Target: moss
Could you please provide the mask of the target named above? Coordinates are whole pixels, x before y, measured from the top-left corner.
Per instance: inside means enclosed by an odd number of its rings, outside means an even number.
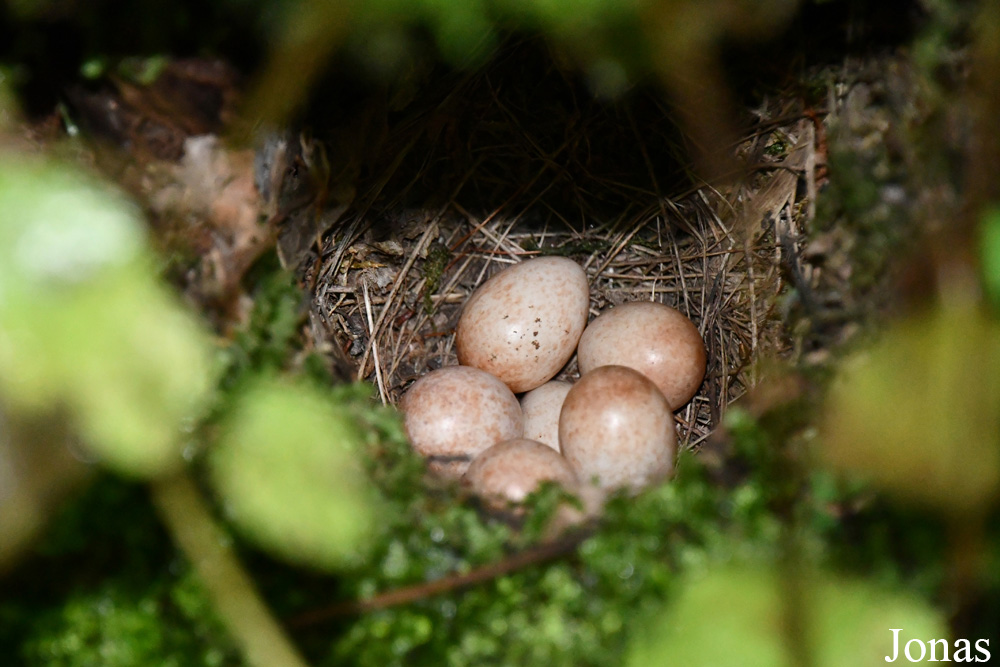
[[[295,284],[290,274],[280,271],[272,271],[260,277],[254,290],[254,305],[247,326],[236,333],[233,343],[226,350],[227,372],[221,386],[225,389],[231,389],[245,379],[254,375],[275,373],[286,369],[292,356],[299,349],[298,330],[304,318],[304,299],[301,291]]]
[[[19,658],[23,664],[68,666],[161,664],[168,665],[239,665],[235,647],[229,642],[200,586],[163,533],[141,487],[103,474],[87,491],[70,503],[54,522],[51,529],[19,571],[5,582],[5,594],[0,606],[0,655]]]
[[[777,158],[783,158],[787,153],[791,146],[787,137],[776,132],[772,136],[764,150],[765,155]]]
[[[62,606],[38,618],[22,647],[22,657],[27,664],[71,667],[98,664],[116,667],[151,664],[179,667],[194,664],[218,667],[240,664],[235,648],[227,643],[199,583],[188,573],[176,578],[163,578],[137,589],[111,578],[104,581],[96,590],[81,592],[69,596]]]
[[[575,555],[529,567],[466,590],[425,598],[408,605],[382,610],[353,619],[336,640],[325,664],[391,665],[440,663],[449,665],[508,664],[602,665],[619,663],[633,623],[657,609],[672,591],[676,572],[724,558],[736,542],[751,550],[773,551],[776,520],[761,495],[745,493],[747,486],[732,491],[716,487],[697,460],[686,457],[674,482],[633,497],[613,498],[597,532],[581,544]],[[397,504],[385,532],[385,541],[365,568],[346,574],[343,590],[347,598],[366,598],[378,592],[419,583],[502,560],[512,547],[524,548],[538,541],[541,530],[513,533],[507,525],[479,513],[446,490],[429,494],[419,484],[404,492],[406,481],[396,478],[393,494]],[[552,503],[557,494],[540,494],[535,503]],[[395,452],[404,461],[408,454]]]
[[[423,266],[423,276],[425,280],[423,291],[423,300],[425,312],[429,315],[433,313],[434,308],[431,296],[439,289],[442,276],[451,261],[452,255],[448,247],[439,242],[433,242],[428,250],[427,257]]]

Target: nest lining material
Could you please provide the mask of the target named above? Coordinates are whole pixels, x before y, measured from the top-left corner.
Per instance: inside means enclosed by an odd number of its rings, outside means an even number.
[[[758,359],[782,354],[787,347],[776,307],[790,253],[797,253],[802,221],[811,218],[816,154],[813,122],[800,118],[762,125],[737,147],[743,162],[758,165],[743,182],[724,191],[705,185],[668,197],[637,188],[619,215],[608,216],[581,206],[579,223],[546,201],[545,180],[538,178],[540,195],[516,201],[510,198],[493,208],[477,212],[461,199],[462,187],[484,176],[473,167],[442,205],[407,208],[380,188],[360,211],[348,216],[343,233],[326,241],[322,254],[306,277],[316,286],[310,315],[312,335],[318,346],[329,345],[354,359],[357,377],[375,382],[383,402],[396,403],[409,384],[430,370],[457,363],[453,334],[464,302],[477,286],[507,265],[546,253],[572,257],[585,269],[591,284],[591,317],[607,307],[629,301],[654,300],[676,308],[693,319],[705,341],[708,361],[705,381],[694,400],[677,414],[680,445],[694,448],[712,432],[729,404],[755,385]],[[577,379],[575,356],[556,379]],[[389,231],[379,232],[376,215],[393,219]]]

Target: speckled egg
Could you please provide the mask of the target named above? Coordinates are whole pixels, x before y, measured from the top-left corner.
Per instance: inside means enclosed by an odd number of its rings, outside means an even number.
[[[706,366],[705,346],[696,326],[680,312],[662,304],[650,302],[634,302],[623,304],[603,312],[588,325],[581,338],[578,349],[578,362],[582,375],[603,365],[623,365],[639,371],[655,383],[674,410],[681,408],[695,395],[704,377]]]
[[[463,482],[492,506],[502,507],[509,502],[520,503],[544,481],[555,481],[571,492],[576,490],[577,478],[573,470],[565,459],[550,447],[532,440],[520,438],[495,444],[475,458],[464,475]]]
[[[671,407],[653,382],[633,369],[613,365],[603,366],[583,375],[566,396],[560,416],[559,435],[563,455],[573,468],[581,481],[597,480],[599,486],[608,489],[627,487],[636,490],[665,477],[672,471],[676,447],[676,434]]]
[[[572,386],[570,382],[550,381],[524,394],[520,401],[524,419],[524,437],[547,445],[555,450],[560,451],[558,436],[559,415],[565,398]]]
[[[464,308],[456,329],[456,350],[460,364],[476,367],[495,375],[517,393],[534,389],[554,377],[572,356],[587,320],[589,304],[589,287],[585,271],[571,259],[560,257],[543,257],[522,262],[509,267],[487,280],[471,295]]]
[[[519,402],[507,386],[495,377],[479,369],[463,366],[454,366],[431,371],[415,382],[404,395],[400,404],[404,417],[404,428],[414,449],[425,457],[431,470],[444,476],[456,478],[464,474],[473,458],[497,442],[521,437],[523,430],[523,419]]]

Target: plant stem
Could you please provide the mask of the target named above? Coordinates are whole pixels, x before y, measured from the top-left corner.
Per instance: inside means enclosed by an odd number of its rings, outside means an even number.
[[[182,472],[151,483],[152,500],[175,542],[185,554],[197,572],[220,618],[239,646],[247,663],[256,667],[306,667],[306,663],[280,627],[260,597],[253,582],[241,565],[232,550],[229,536],[216,524],[195,484],[187,473]]]
[[[286,622],[293,627],[304,627],[331,620],[339,617],[366,613],[370,611],[394,607],[495,579],[528,567],[564,556],[575,551],[583,541],[592,535],[593,531],[585,529],[552,542],[546,543],[512,555],[500,561],[474,569],[466,573],[447,576],[431,581],[387,591],[365,600],[351,600],[297,614]]]

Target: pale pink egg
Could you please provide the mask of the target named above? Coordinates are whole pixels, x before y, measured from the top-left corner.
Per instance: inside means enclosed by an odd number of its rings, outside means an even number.
[[[576,262],[564,257],[543,257],[515,264],[494,275],[477,289],[466,303],[456,329],[456,350],[460,364],[482,369],[498,377],[517,393],[534,389],[554,377],[572,356],[587,320],[589,305],[589,286],[585,272]]]
[[[550,381],[524,394],[520,399],[524,420],[524,437],[547,445],[555,450],[560,451],[558,436],[559,416],[563,402],[573,384],[560,381]]]
[[[614,365],[600,367],[583,375],[567,395],[560,415],[559,434],[562,453],[584,483],[596,478],[599,486],[608,489],[625,487],[639,489],[670,474],[676,450],[676,434],[671,406],[653,382],[633,369]]]
[[[705,346],[696,326],[680,312],[662,304],[650,302],[633,302],[623,304],[603,312],[589,324],[583,333],[578,348],[578,362],[581,374],[585,374],[598,367],[608,365],[621,365],[637,370],[655,383],[674,410],[681,408],[695,395],[703,380],[706,368]]]
[[[486,450],[474,459],[462,479],[469,486],[490,505],[503,508],[508,502],[519,503],[546,481],[556,482],[572,493],[576,490],[577,477],[567,461],[557,452],[550,447],[532,440],[520,438],[496,444]]]
[[[400,406],[404,416],[404,427],[414,449],[425,457],[431,470],[448,477],[459,477],[465,472],[473,458],[497,442],[520,437],[523,431],[523,419],[521,409],[517,399],[507,386],[495,377],[478,369],[465,366],[452,366],[429,372],[414,383],[403,396]]]

